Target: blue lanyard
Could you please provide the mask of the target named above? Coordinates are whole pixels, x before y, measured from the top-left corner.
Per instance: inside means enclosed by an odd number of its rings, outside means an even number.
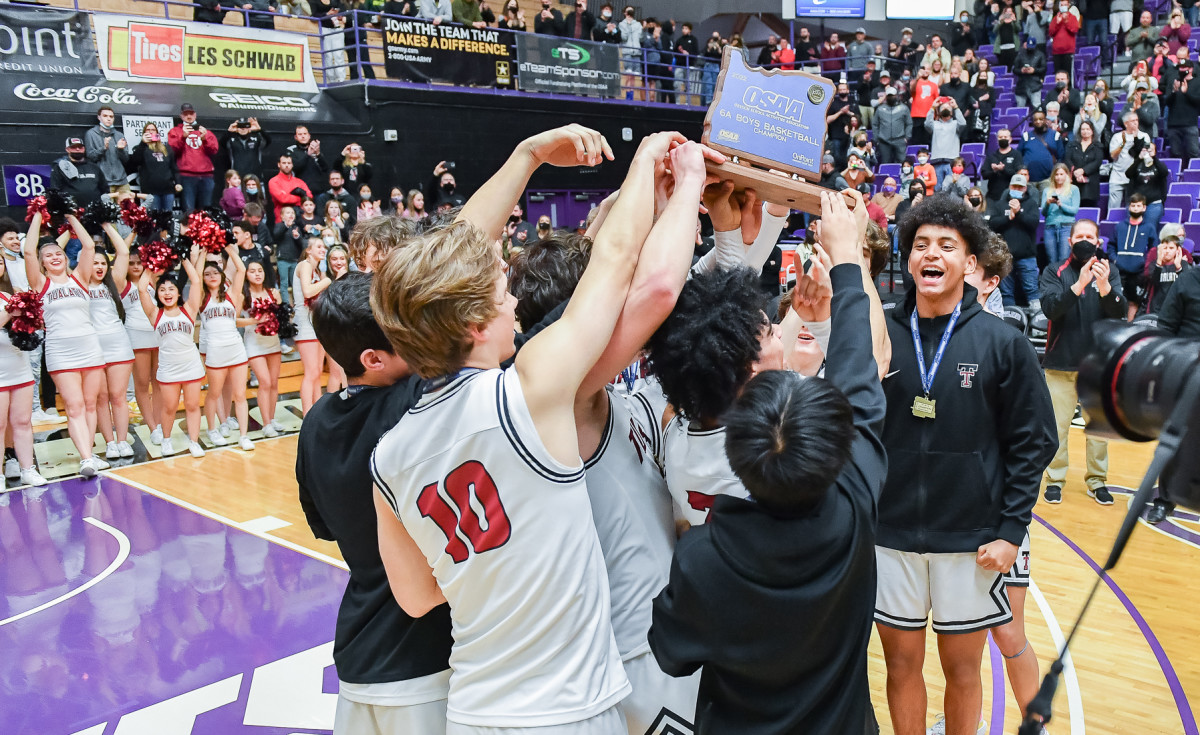
[[[445,387],[462,376],[477,372],[482,372],[482,369],[466,367],[452,373],[436,377],[424,382],[421,390],[425,393],[432,393]]]
[[[935,376],[939,368],[949,341],[961,312],[961,304],[958,304],[952,313],[932,363],[931,369],[927,372],[921,339],[918,328],[918,316],[915,307],[912,313],[910,323],[923,390],[926,398],[929,397]]]

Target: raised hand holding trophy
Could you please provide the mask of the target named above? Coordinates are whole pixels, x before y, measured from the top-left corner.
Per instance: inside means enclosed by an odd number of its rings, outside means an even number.
[[[834,85],[823,77],[799,71],[750,69],[740,48],[726,47],[722,61],[722,67],[705,121],[702,142],[730,158],[725,164],[707,163],[708,171],[724,180],[733,180],[738,189],[754,189],[759,199],[815,214],[820,214],[820,194],[829,190],[812,183],[820,179],[820,167],[827,130],[825,116],[834,92]],[[849,206],[854,207],[853,200],[847,196]]]

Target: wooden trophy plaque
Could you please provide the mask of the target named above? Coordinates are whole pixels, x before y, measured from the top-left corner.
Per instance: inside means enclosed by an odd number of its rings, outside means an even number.
[[[731,159],[723,164],[707,163],[707,170],[725,180],[734,180],[738,190],[753,188],[761,200],[816,214],[821,210],[820,195],[830,190],[818,185],[827,127],[825,118],[835,90],[833,83],[823,77],[803,72],[749,67],[740,48],[726,47],[712,102],[705,118],[702,142]]]

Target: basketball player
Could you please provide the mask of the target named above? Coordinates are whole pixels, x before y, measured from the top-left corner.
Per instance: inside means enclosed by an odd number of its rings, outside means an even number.
[[[877,548],[878,594],[875,616],[885,655],[889,709],[896,735],[922,735],[928,702],[922,671],[927,620],[931,609],[946,684],[945,731],[950,735],[976,734],[982,705],[981,660],[987,630],[1013,619],[1001,577],[1015,562],[1037,498],[1041,474],[1056,448],[1052,407],[1032,347],[1022,334],[998,320],[984,317],[974,288],[964,283],[964,275],[977,266],[977,256],[988,244],[988,231],[979,215],[951,197],[929,197],[911,208],[900,224],[900,243],[916,286],[887,319],[893,350],[891,372],[883,384],[889,407],[883,436],[889,459],[889,475],[880,499]]]
[[[865,230],[865,207],[858,223],[840,194],[825,193],[822,212],[831,226],[825,234],[832,262],[834,328],[830,345],[829,380],[804,380],[780,370],[764,371],[751,380],[726,416],[726,455],[753,498],[716,497],[712,522],[686,534],[677,547],[669,585],[655,601],[650,641],[657,659],[667,673],[683,676],[703,666],[696,724],[698,732],[857,735],[875,730],[868,689],[866,659],[873,607],[875,502],[884,480],[887,461],[880,438],[885,409],[868,330],[870,304],[860,272],[860,223]]]
[[[630,735],[642,735],[667,725],[689,728],[695,709],[697,679],[678,680],[665,675],[651,657],[647,638],[653,598],[666,583],[675,536],[670,498],[656,460],[660,415],[642,395],[615,391],[610,377],[630,364],[652,332],[669,313],[690,269],[697,219],[697,207],[705,182],[704,157],[722,160],[721,156],[693,142],[672,150],[670,172],[660,175],[658,188],[672,190],[639,257],[630,292],[608,348],[579,389],[574,407],[580,452],[585,461],[588,495],[608,575],[613,628],[619,652],[634,691],[620,703]],[[535,242],[518,255],[510,268],[511,292],[523,296],[515,308],[524,326],[543,317],[553,305],[569,298],[587,261],[589,244],[585,238],[568,235]]]
[[[454,642],[447,712],[447,735],[536,732],[554,735],[625,732],[625,722],[617,705],[630,691],[611,628],[607,581],[585,487],[573,409],[576,393],[609,343],[628,294],[636,262],[653,220],[654,169],[684,137],[662,132],[642,141],[608,220],[596,239],[590,262],[561,319],[525,344],[511,369],[498,368],[514,351],[512,331],[514,304],[492,240],[470,224],[460,222],[391,253],[374,276],[372,310],[395,349],[429,384],[421,402],[382,439],[372,458],[381,552],[396,597],[405,611],[418,616],[446,600],[451,605]],[[539,150],[535,145],[518,150],[510,161],[526,175],[541,162],[595,165],[612,153],[599,133],[577,127],[576,140]]]

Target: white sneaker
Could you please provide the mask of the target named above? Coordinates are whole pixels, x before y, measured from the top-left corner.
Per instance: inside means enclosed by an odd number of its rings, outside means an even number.
[[[254,451],[254,444],[252,440],[247,436],[241,436],[238,443],[238,447],[244,451]]]
[[[281,353],[286,355],[294,353],[294,348],[290,345],[286,343],[281,343]]]
[[[259,383],[258,378],[256,374],[252,374],[248,383],[248,387],[255,388],[259,387]]]
[[[4,474],[7,479],[15,479],[20,476],[21,470],[18,460],[14,458],[8,458],[4,464]]]
[[[36,424],[60,424],[65,423],[67,419],[56,414],[41,410],[34,410],[32,413],[32,421]]]
[[[203,457],[206,453],[203,447],[197,442],[190,442],[189,445],[188,450],[192,457],[197,458]]]
[[[81,459],[79,471],[81,476],[88,478],[95,476],[97,472],[97,469],[94,463],[94,458]]]
[[[273,419],[270,423],[270,426],[277,432],[281,435],[287,433],[287,429],[278,421]]]
[[[221,423],[218,427],[219,434],[223,437],[228,437],[232,434],[229,426],[225,423]],[[226,444],[223,441],[222,444]]]
[[[120,459],[121,453],[118,443],[114,441],[107,442],[105,457],[108,459]]]
[[[122,458],[130,458],[134,456],[134,451],[128,441],[123,441],[118,443],[119,453]]]
[[[939,714],[934,724],[926,730],[926,735],[945,735],[946,732],[945,719],[944,715]],[[977,735],[987,735],[988,730],[986,721],[981,720],[977,730]]]
[[[42,486],[47,484],[47,480],[42,477],[34,465],[28,468],[20,470],[20,481],[22,485],[37,486]]]
[[[232,430],[236,430],[240,427],[237,419],[235,416],[230,416],[223,424]]]
[[[267,438],[273,438],[279,436],[279,432],[275,429],[272,423],[268,423],[262,427],[262,435]]]
[[[173,446],[171,438],[165,438],[160,443],[162,457],[170,456],[175,454],[175,450]]]
[[[106,461],[100,457],[93,455],[92,460],[93,464],[97,470],[105,470],[110,468],[110,464]]]
[[[163,430],[161,425],[152,431],[150,440],[152,444],[157,445],[161,445],[163,442]]]
[[[227,430],[221,431],[214,429],[207,432],[208,440],[215,446],[224,446],[228,444],[222,434],[227,433]],[[221,429],[224,429],[223,424]]]

